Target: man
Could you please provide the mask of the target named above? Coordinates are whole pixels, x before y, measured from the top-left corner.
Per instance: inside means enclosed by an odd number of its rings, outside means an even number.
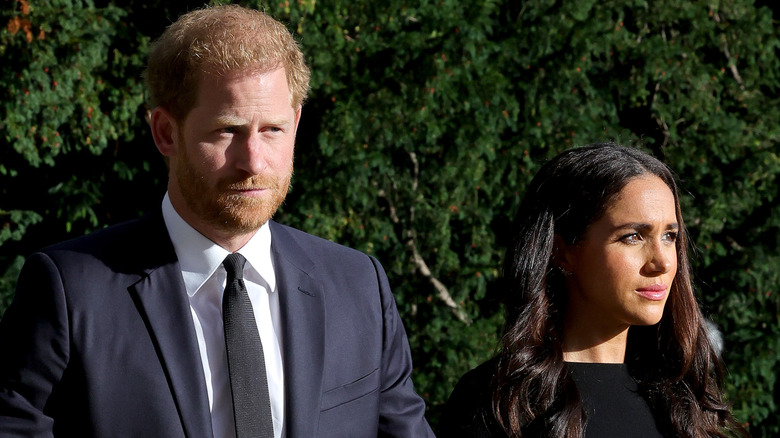
[[[424,418],[424,401],[412,390],[410,349],[384,272],[375,258],[278,224],[269,220],[287,194],[292,171],[294,141],[310,76],[299,48],[284,26],[260,12],[231,5],[190,12],[171,25],[152,49],[146,75],[154,106],[150,120],[154,142],[169,164],[169,184],[161,210],[136,221],[123,224],[32,254],[20,275],[16,296],[0,324],[0,436],[199,437],[268,436],[304,437],[433,436]]]

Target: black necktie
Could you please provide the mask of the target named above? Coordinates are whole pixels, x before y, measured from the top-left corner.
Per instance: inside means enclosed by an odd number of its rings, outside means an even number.
[[[222,303],[224,329],[230,381],[233,403],[233,409],[237,438],[273,438],[273,427],[263,350],[251,303],[243,279],[243,269],[246,259],[237,252],[227,256],[223,263],[227,273],[227,282]]]

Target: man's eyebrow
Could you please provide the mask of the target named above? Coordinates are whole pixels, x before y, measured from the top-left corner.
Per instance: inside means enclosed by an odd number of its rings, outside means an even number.
[[[218,116],[215,120],[216,123],[223,126],[238,126],[248,124],[247,120],[240,117],[229,115],[221,115],[223,116]]]
[[[223,115],[215,118],[216,125],[225,126],[241,126],[246,125],[250,123],[249,121],[243,118],[237,116],[227,115]],[[281,126],[290,123],[290,120],[285,118],[280,118],[276,119],[264,120],[263,125]]]

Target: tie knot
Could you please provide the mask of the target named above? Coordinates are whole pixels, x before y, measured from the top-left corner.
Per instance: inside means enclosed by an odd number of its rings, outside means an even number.
[[[246,260],[241,254],[237,253],[232,253],[227,256],[223,262],[223,265],[225,268],[229,277],[237,279],[243,279],[243,270]]]

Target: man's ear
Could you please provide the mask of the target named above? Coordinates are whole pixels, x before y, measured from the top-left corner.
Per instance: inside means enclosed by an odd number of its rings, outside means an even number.
[[[159,106],[152,110],[150,120],[150,124],[152,135],[158,149],[163,156],[168,157],[176,155],[178,147],[180,141],[179,136],[178,126],[176,121],[169,111]]]
[[[294,133],[297,134],[297,130],[299,125],[300,120],[302,111],[302,106],[299,106],[295,112],[295,122]]]

